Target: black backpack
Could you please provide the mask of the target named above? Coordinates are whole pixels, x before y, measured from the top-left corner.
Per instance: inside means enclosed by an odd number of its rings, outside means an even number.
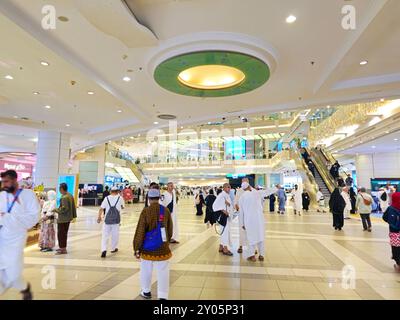
[[[382,193],[381,197],[380,197],[382,201],[386,201],[387,199],[387,193],[385,192],[383,193]]]
[[[116,207],[116,206],[121,198],[119,196],[114,206],[111,206],[110,202],[108,197],[106,198],[110,208],[106,214],[105,219],[105,224],[110,225],[116,224],[120,224],[121,219],[119,210]]]

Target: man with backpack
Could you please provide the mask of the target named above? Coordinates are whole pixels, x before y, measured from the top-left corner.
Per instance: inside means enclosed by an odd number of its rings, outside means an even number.
[[[104,199],[101,205],[97,221],[99,224],[103,220],[104,222],[102,230],[101,258],[106,258],[108,241],[111,236],[111,253],[115,253],[118,252],[119,232],[120,225],[121,219],[121,211],[124,207],[125,204],[123,198],[119,195],[119,191],[117,187],[111,187],[111,194]]]
[[[360,214],[363,226],[363,230],[366,231],[371,232],[371,221],[370,216],[372,209],[372,204],[373,200],[371,196],[367,193],[366,192],[366,188],[361,188],[357,196],[356,205],[357,212]]]

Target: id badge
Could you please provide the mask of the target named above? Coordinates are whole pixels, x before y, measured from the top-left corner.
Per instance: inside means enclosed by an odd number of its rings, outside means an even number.
[[[161,230],[161,234],[163,242],[167,242],[166,231],[164,227],[162,227]]]

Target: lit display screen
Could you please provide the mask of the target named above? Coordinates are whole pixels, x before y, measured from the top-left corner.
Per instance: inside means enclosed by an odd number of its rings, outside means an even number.
[[[227,159],[233,159],[238,160],[247,158],[246,157],[246,142],[245,140],[240,138],[235,138],[237,139],[231,139],[226,141],[225,144],[225,155]]]

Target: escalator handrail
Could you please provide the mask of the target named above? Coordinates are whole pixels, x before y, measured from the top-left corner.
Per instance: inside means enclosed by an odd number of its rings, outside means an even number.
[[[312,158],[315,167],[320,175],[324,181],[328,189],[331,193],[334,191],[335,187],[335,182],[333,178],[330,174],[328,170],[322,162],[318,154],[314,151],[310,152],[310,151],[306,149]]]

